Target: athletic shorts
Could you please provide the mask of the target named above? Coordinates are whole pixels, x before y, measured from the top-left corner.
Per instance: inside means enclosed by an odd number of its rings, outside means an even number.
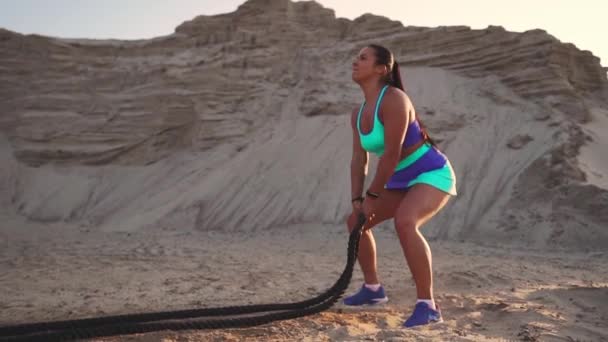
[[[434,187],[453,196],[457,196],[455,174],[451,165],[447,157],[435,147],[427,142],[422,145],[398,164],[395,172],[391,177],[385,186],[386,189],[407,189],[416,184],[426,184]]]

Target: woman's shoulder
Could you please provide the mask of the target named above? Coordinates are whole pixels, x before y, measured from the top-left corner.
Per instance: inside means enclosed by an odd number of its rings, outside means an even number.
[[[389,87],[386,91],[382,103],[382,107],[393,109],[405,109],[411,107],[411,101],[409,97],[406,92],[398,88],[394,87]]]
[[[390,86],[386,91],[385,95],[385,99],[387,97],[394,99],[392,100],[410,101],[409,98],[408,94],[403,90],[393,86]]]

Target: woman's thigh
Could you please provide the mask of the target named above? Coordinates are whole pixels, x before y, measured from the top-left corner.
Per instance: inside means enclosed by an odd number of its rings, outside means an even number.
[[[407,193],[401,200],[394,215],[395,221],[397,228],[404,225],[411,226],[418,228],[424,224],[439,212],[445,205],[451,196],[447,193],[427,184],[416,184],[408,189]]]
[[[393,218],[397,209],[405,196],[406,196],[407,190],[384,190],[379,198],[375,199],[376,203],[375,208],[375,215],[365,224],[364,228],[371,228],[384,221]]]

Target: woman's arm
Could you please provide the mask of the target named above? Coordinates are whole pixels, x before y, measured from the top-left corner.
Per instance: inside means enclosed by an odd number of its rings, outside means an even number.
[[[406,94],[396,89],[391,89],[391,92],[386,94],[384,100],[381,105],[380,111],[382,114],[385,131],[385,149],[383,154],[380,158],[377,166],[377,170],[373,180],[368,190],[373,193],[379,194],[384,190],[384,186],[392,175],[400,159],[402,147],[409,121],[409,112],[411,107]]]
[[[361,145],[357,125],[358,109],[354,109],[351,115],[351,124],[353,136],[351,167],[351,200],[362,196],[365,177],[368,169],[368,160],[369,156],[367,151],[365,151]],[[360,207],[361,202],[352,203],[358,207]]]

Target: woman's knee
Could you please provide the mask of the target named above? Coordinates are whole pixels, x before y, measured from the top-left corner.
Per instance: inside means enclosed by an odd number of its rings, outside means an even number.
[[[347,226],[349,234],[359,223],[360,225],[360,217],[361,213],[359,212],[352,212],[348,217],[346,221]],[[373,218],[371,221],[366,221],[364,227],[367,229],[371,228],[378,224]]]
[[[415,232],[418,228],[418,221],[415,215],[411,215],[406,213],[401,213],[395,217],[395,226],[396,230],[400,233],[411,233]]]

